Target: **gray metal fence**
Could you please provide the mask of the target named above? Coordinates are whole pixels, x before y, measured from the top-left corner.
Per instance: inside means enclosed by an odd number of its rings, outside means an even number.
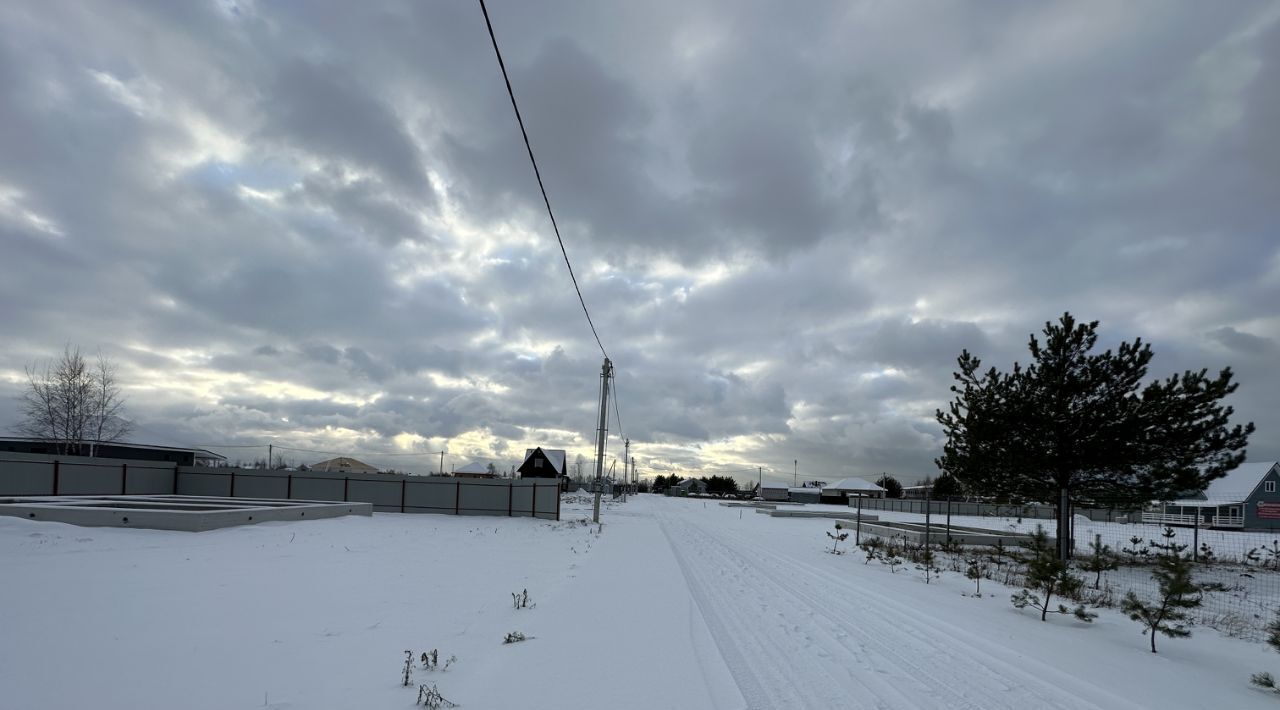
[[[557,479],[472,479],[375,474],[194,467],[154,461],[133,461],[5,452],[0,458],[0,496],[169,494],[307,500],[368,502],[381,512],[512,516],[559,520],[560,495]]]

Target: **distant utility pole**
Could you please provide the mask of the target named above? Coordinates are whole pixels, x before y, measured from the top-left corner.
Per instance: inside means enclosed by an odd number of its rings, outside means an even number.
[[[603,464],[607,433],[609,383],[612,367],[610,359],[605,357],[603,363],[601,378],[601,395],[596,457],[596,481],[593,512],[593,523],[599,523],[602,481],[604,473],[604,468]]]
[[[798,487],[798,460],[793,460],[793,469],[794,485]]]
[[[757,491],[757,495],[759,495],[761,491],[760,491],[762,484],[762,467],[758,467],[758,476]]]
[[[273,465],[273,444],[269,444],[268,447],[269,451],[268,454],[267,469],[272,471]]]
[[[444,455],[445,453],[443,449],[440,453],[440,473],[442,476],[444,475],[443,464]]]
[[[629,470],[628,468],[630,459],[629,450],[630,442],[628,437],[624,441],[624,465],[623,476],[622,499],[625,504],[627,497],[627,488],[630,482]]]

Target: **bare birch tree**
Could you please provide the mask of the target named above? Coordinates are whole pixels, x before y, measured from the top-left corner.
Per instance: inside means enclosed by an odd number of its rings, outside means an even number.
[[[21,397],[23,419],[15,428],[26,437],[52,442],[58,454],[96,454],[98,443],[120,440],[132,430],[132,424],[124,416],[124,400],[117,385],[115,364],[100,354],[95,367],[91,367],[77,347],[67,345],[59,359],[26,367],[27,387]]]

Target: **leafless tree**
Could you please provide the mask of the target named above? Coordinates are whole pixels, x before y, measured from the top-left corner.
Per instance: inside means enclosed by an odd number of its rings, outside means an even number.
[[[98,443],[120,440],[132,430],[132,424],[124,416],[124,400],[117,385],[115,364],[100,354],[95,367],[91,367],[77,347],[67,345],[60,358],[26,367],[27,387],[21,397],[23,419],[16,428],[23,436],[53,442],[56,453],[96,455]]]

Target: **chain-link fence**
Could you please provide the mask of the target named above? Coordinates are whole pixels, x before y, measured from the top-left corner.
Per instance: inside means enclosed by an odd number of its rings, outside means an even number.
[[[1162,555],[1177,554],[1191,562],[1194,581],[1209,588],[1201,594],[1201,605],[1190,612],[1191,621],[1239,637],[1260,639],[1280,608],[1280,518],[1266,501],[1251,500],[1249,491],[1208,501],[1154,504],[1139,508],[1100,501],[1071,510],[1072,566],[1085,583],[1081,601],[1098,606],[1117,607],[1130,591],[1148,603],[1157,599],[1161,591],[1152,573]],[[1026,572],[1018,548],[1039,527],[1052,539],[1057,535],[1056,509],[1043,505],[1000,505],[959,500],[915,500],[867,499],[849,502],[879,521],[862,526],[862,534],[877,536],[899,546],[900,553],[909,559],[919,555],[927,539],[943,565],[958,571],[978,554],[986,557],[985,576],[1013,586],[1020,585]],[[1001,539],[1001,547],[968,544],[973,540],[987,541]]]

